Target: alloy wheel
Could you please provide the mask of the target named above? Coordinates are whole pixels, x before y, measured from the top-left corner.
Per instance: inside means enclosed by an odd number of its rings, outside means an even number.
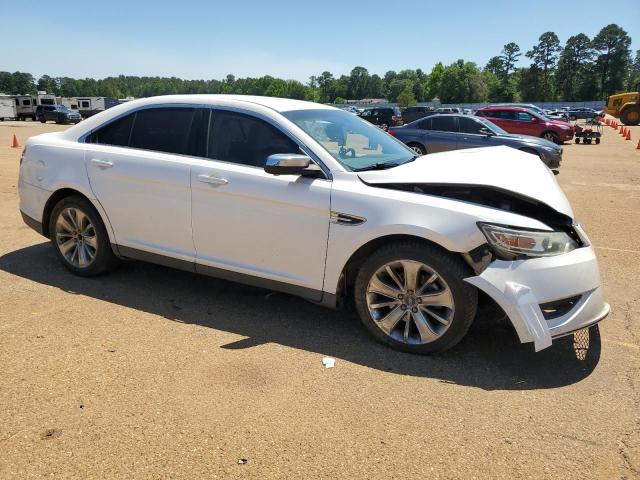
[[[407,344],[423,344],[430,343],[440,338],[451,325],[454,315],[455,306],[451,290],[442,277],[432,268],[422,262],[411,260],[399,260],[385,264],[374,273],[367,286],[366,297],[369,314],[378,328],[395,340]]]
[[[411,150],[416,154],[420,156],[424,154],[421,148],[415,145],[411,145],[413,146],[410,146]]]
[[[62,210],[56,219],[55,228],[55,239],[57,247],[64,258],[71,266],[78,268],[86,268],[91,265],[95,258],[98,250],[98,243],[96,233],[94,226],[87,215],[79,209],[74,207],[69,207]]]

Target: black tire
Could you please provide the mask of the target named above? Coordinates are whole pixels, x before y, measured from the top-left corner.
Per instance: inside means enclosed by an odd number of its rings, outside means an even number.
[[[388,244],[375,251],[360,268],[355,282],[354,297],[356,309],[362,322],[376,340],[395,349],[416,354],[428,354],[444,351],[454,346],[465,336],[475,317],[477,306],[477,290],[462,279],[473,275],[468,266],[458,257],[438,247],[418,241],[407,240]],[[453,317],[447,329],[435,340],[429,343],[416,344],[406,343],[397,340],[383,332],[372,318],[367,305],[367,288],[372,277],[385,264],[400,260],[411,260],[421,262],[439,275],[445,282],[451,292],[454,303]]]
[[[45,122],[46,124],[46,120],[43,116],[40,120],[40,122],[44,124]]]
[[[592,139],[591,138],[587,138],[583,141],[586,143],[590,145],[592,143]]]
[[[598,136],[596,139],[595,137],[595,143],[596,145],[600,144],[601,140]]]
[[[99,275],[111,270],[117,266],[118,260],[112,250],[105,226],[98,213],[90,202],[84,198],[79,196],[71,196],[62,199],[54,207],[49,218],[49,235],[54,249],[60,261],[68,270],[77,275],[87,277]],[[78,210],[86,215],[93,226],[97,242],[97,247],[95,256],[89,265],[85,267],[79,267],[72,264],[64,257],[57,240],[56,229],[56,222],[61,212],[68,208],[73,208]]]
[[[424,155],[428,154],[424,146],[420,144],[414,142],[407,144],[412,150],[414,150],[416,154],[418,154],[418,150],[420,155]]]
[[[623,110],[620,115],[620,119],[624,125],[628,126],[632,126],[640,124],[640,105],[628,107]]]
[[[560,143],[560,139],[557,133],[556,133],[552,131],[546,131],[541,134],[541,137],[553,142],[554,143],[558,144]]]
[[[580,137],[575,137],[575,143],[578,144],[580,143]]]

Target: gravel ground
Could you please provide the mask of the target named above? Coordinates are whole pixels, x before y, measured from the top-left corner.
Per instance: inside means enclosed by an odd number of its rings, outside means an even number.
[[[556,341],[553,347],[535,355],[530,345],[520,345],[510,329],[490,318],[478,319],[467,338],[451,351],[430,358],[401,354],[373,343],[352,313],[329,311],[296,298],[152,265],[130,262],[108,276],[87,280],[72,276],[61,267],[47,241],[23,225],[18,211],[17,176],[20,150],[7,147],[14,132],[23,143],[28,136],[65,127],[24,122],[0,122],[0,479],[51,478],[186,478],[497,478],[640,479],[640,172],[639,127],[633,127],[631,143],[607,128],[602,145],[566,145],[559,181],[597,248],[607,300],[612,304],[612,314],[595,330]],[[336,357],[336,368],[326,370],[321,363],[324,355]]]

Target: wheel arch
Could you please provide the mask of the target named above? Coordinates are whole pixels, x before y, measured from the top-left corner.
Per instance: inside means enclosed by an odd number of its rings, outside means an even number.
[[[348,259],[342,269],[336,289],[337,304],[342,304],[346,298],[350,298],[350,294],[353,290],[356,275],[359,268],[370,254],[385,245],[407,241],[412,241],[428,245],[449,254],[457,255],[466,262],[464,255],[458,252],[453,252],[438,243],[420,236],[409,234],[388,234],[370,240],[359,247]],[[473,275],[472,269],[469,269],[471,275]]]
[[[50,217],[54,207],[61,200],[73,196],[77,196],[82,198],[89,202],[94,207],[104,224],[112,244],[116,243],[115,240],[110,222],[106,214],[97,200],[92,199],[78,190],[70,187],[64,187],[55,191],[47,200],[44,207],[42,218],[42,232],[45,237],[50,238]]]

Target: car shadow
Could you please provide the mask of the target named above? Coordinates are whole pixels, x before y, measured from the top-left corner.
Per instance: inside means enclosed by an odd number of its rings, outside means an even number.
[[[535,354],[531,344],[521,345],[510,325],[492,316],[479,316],[463,341],[452,349],[438,355],[423,356],[401,353],[374,342],[361,325],[355,313],[349,310],[336,311],[324,308],[296,297],[140,262],[127,262],[111,274],[93,278],[83,278],[72,275],[61,266],[49,244],[43,243],[16,250],[0,257],[0,270],[71,293],[83,295],[161,316],[168,320],[198,325],[248,337],[221,347],[227,349],[243,349],[266,343],[274,343],[333,357],[383,371],[404,375],[435,378],[443,382],[472,386],[488,390],[520,390],[552,388],[568,385],[586,378],[595,368],[600,358],[601,344],[597,327],[555,340],[552,347]]]

